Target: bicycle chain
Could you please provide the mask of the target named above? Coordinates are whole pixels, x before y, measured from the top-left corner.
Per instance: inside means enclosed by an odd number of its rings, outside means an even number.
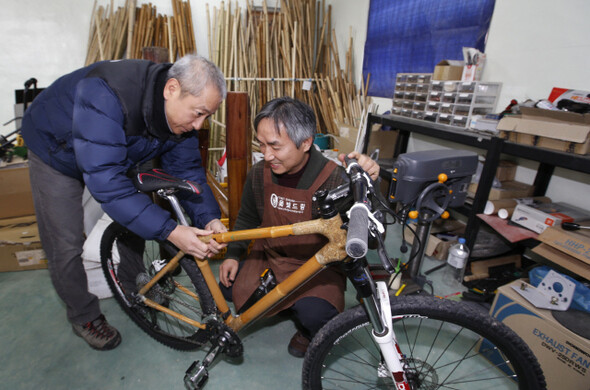
[[[215,315],[211,315],[210,318],[202,318],[201,322],[206,323],[207,339],[213,343],[223,344],[223,352],[230,357],[239,357],[243,355],[243,345],[238,335]],[[159,304],[165,305],[164,299],[184,307],[198,315],[204,315],[198,309],[178,299],[171,295],[164,292],[164,288],[160,284],[156,284],[144,295],[148,298]],[[142,287],[139,282],[138,289]]]

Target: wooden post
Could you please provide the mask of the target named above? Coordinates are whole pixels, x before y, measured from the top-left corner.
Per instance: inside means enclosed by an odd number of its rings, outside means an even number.
[[[209,139],[210,135],[210,131],[209,126],[204,127],[198,130],[199,146],[199,150],[201,157],[203,168],[208,172],[208,165],[207,163],[208,159]]]
[[[248,96],[246,92],[228,92],[226,102],[228,108],[226,111],[226,150],[227,156],[228,178],[229,229],[232,230],[238,214],[243,187],[245,183],[248,166],[248,159],[251,154],[251,136],[248,103]]]

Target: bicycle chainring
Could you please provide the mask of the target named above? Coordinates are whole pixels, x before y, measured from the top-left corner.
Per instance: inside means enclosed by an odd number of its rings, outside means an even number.
[[[223,346],[223,351],[228,357],[235,358],[243,356],[243,345],[238,335],[230,328],[225,324],[216,320],[212,320],[207,323],[207,330],[210,336],[209,339],[213,345],[217,344]]]

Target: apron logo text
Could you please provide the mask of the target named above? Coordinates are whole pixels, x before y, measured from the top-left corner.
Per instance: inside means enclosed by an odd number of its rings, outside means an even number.
[[[303,213],[306,207],[306,201],[299,201],[279,196],[274,193],[272,193],[270,197],[271,206],[278,210],[300,214]]]

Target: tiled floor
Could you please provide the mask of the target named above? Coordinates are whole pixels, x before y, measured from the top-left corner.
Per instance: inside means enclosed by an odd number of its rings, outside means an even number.
[[[73,334],[65,316],[65,309],[52,287],[47,270],[0,273],[0,389],[79,389],[90,390],[109,389],[182,389],[184,373],[193,361],[204,358],[205,351],[187,352],[176,351],[158,343],[143,333],[120,309],[112,298],[101,300],[101,307],[109,322],[119,329],[123,338],[122,344],[113,351],[103,352],[94,351]],[[287,352],[286,346],[295,329],[292,321],[282,318],[263,319],[241,333],[244,346],[244,357],[238,361],[219,359],[210,370],[210,378],[206,389],[300,389],[302,360],[291,357]],[[391,249],[390,257],[399,255],[399,234],[394,230],[388,234],[387,246]],[[454,288],[440,286],[438,271],[432,274],[436,295],[446,295],[453,292]],[[354,304],[354,293],[350,287],[347,294],[347,305]],[[437,263],[427,259],[422,269],[429,269]]]

